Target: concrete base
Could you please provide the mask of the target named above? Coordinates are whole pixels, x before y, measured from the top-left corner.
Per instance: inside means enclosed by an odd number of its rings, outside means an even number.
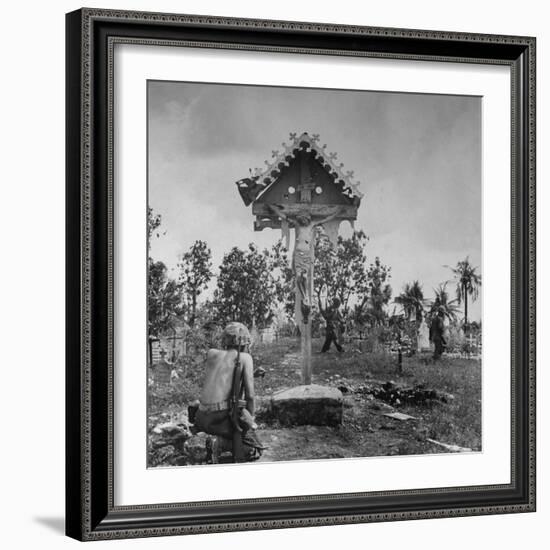
[[[300,425],[323,425],[336,426],[342,424],[343,406],[343,395],[338,389],[319,385],[303,385],[275,393],[272,397],[271,404],[271,413],[274,419],[278,420],[280,424],[285,426]]]

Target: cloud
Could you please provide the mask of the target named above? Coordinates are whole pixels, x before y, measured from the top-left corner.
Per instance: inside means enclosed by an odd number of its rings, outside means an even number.
[[[455,263],[468,254],[479,265],[481,253],[481,101],[476,97],[430,95],[163,82],[149,84],[149,197],[151,206],[162,215],[167,235],[154,244],[154,252],[169,265],[174,265],[176,256],[197,238],[208,241],[214,252],[217,262],[232,245],[244,246],[252,240],[267,246],[278,238],[278,232],[267,230],[257,233],[252,230],[253,215],[238,197],[235,181],[247,176],[250,168],[261,166],[292,132],[319,133],[328,150],[337,152],[345,170],[353,170],[364,194],[356,226],[370,235],[369,250],[391,266],[396,290],[411,279],[420,279],[428,290],[449,276],[442,265]]]

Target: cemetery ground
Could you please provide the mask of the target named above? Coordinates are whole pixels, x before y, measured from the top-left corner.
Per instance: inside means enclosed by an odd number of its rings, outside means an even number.
[[[342,354],[333,349],[321,355],[322,339],[313,339],[313,384],[336,387],[342,392],[344,403],[342,424],[336,427],[303,425],[290,427],[282,426],[265,414],[265,404],[276,391],[301,385],[300,339],[285,338],[270,344],[255,346],[252,351],[255,368],[261,367],[265,375],[255,379],[257,410],[258,435],[267,448],[260,461],[276,461],[404,455],[451,452],[451,448],[439,445],[438,442],[459,448],[481,451],[481,364],[480,360],[445,356],[434,363],[430,355],[419,354],[404,358],[400,373],[396,355],[363,352],[351,343]],[[201,382],[198,368],[167,385],[149,388],[149,466],[173,466],[201,462],[204,458],[202,448],[191,449],[185,431],[187,404],[198,396]],[[386,416],[394,411],[413,417],[402,420]]]

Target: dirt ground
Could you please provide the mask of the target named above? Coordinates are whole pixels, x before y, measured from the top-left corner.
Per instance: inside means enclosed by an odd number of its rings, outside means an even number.
[[[429,355],[418,355],[403,359],[402,370],[398,369],[396,356],[383,353],[365,353],[356,345],[348,344],[342,354],[333,349],[325,354],[318,353],[323,343],[319,338],[313,341],[312,383],[339,388],[344,396],[343,423],[339,426],[305,426],[283,427],[259,413],[257,419],[259,427],[258,434],[266,449],[260,461],[279,461],[441,453],[468,449],[481,452],[481,361],[473,359],[444,357],[435,363]],[[255,368],[261,367],[265,375],[255,379],[255,391],[259,402],[266,402],[274,392],[301,385],[301,362],[298,339],[287,338],[267,345],[258,346],[252,349]],[[149,429],[160,423],[175,419],[186,413],[189,402],[196,398],[201,384],[202,360],[194,377],[182,376],[177,382],[149,392]],[[389,400],[373,391],[391,381],[395,388],[410,388],[419,385],[449,397],[443,400],[433,399],[426,402]],[[394,412],[404,413],[414,418],[399,420],[385,415]],[[160,466],[174,463],[168,459],[154,462]]]
[[[427,440],[429,439],[477,451],[481,451],[481,364],[476,360],[444,358],[435,363],[428,357],[404,358],[402,375],[397,372],[397,359],[393,356],[375,356],[363,353],[356,349],[348,349],[341,354],[332,349],[326,354],[315,354],[313,358],[313,383],[342,388],[344,392],[344,418],[340,427],[314,426],[298,426],[292,428],[261,424],[258,434],[267,449],[262,457],[262,461],[339,458],[436,453],[449,452],[449,450]],[[256,381],[257,395],[268,396],[275,391],[300,384],[300,359],[297,342],[289,341],[256,350],[256,366],[261,366],[266,372],[264,378]],[[432,402],[428,405],[404,405],[391,407],[383,401],[358,391],[364,384],[376,386],[390,380],[402,387],[420,384],[451,395],[452,399],[448,403]],[[395,411],[402,412],[415,418],[402,421],[384,415]],[[314,349],[321,348],[321,341],[315,341]]]

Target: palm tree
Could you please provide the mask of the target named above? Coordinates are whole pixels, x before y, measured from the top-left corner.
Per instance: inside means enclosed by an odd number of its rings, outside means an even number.
[[[429,314],[430,319],[436,316],[438,312],[442,312],[444,317],[445,317],[450,321],[455,321],[458,311],[458,307],[455,305],[458,300],[456,299],[450,300],[446,287],[447,287],[447,282],[446,282],[439,285],[438,289],[434,289],[435,298],[431,306]]]
[[[448,266],[452,271],[455,277],[456,285],[456,294],[459,305],[464,301],[464,324],[468,326],[468,297],[471,296],[473,302],[479,297],[479,289],[481,286],[481,275],[475,271],[479,268],[471,266],[468,256],[463,261],[459,261],[454,268]]]
[[[411,283],[407,283],[403,288],[403,290],[400,295],[396,297],[394,301],[398,304],[401,305],[408,320],[410,321],[413,316],[416,320],[419,326],[422,321],[424,310],[424,299],[422,287],[419,282],[416,280]]]

